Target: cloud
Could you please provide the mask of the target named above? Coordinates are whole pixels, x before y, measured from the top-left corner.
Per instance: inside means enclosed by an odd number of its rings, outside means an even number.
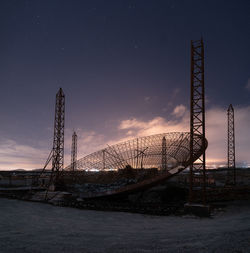
[[[176,117],[178,117],[178,118],[183,116],[187,110],[187,108],[183,105],[182,104],[177,106],[176,106],[173,111],[172,114],[173,115]]]
[[[180,89],[179,88],[175,88],[172,93],[168,103],[168,106],[173,106],[174,102],[176,98],[180,92]]]
[[[20,144],[20,143],[12,139],[2,138],[0,144],[0,170],[26,169],[29,170],[43,168],[46,161],[51,150],[52,146],[48,147],[43,141],[42,143],[36,147],[29,145]],[[90,153],[98,150],[101,148],[105,147],[107,142],[104,135],[97,133],[93,131],[83,131],[81,128],[76,130],[78,137],[78,156],[79,158]],[[72,134],[72,130],[66,129],[65,128],[64,148],[65,146],[64,165],[67,166],[71,161],[71,150]],[[49,164],[47,168],[51,168],[51,164]]]
[[[208,164],[225,165],[227,164],[227,108],[214,107],[206,111],[206,137],[208,141],[207,158]],[[189,131],[189,112],[186,110],[182,117],[178,116],[177,120],[167,120],[161,117],[156,117],[147,121],[139,120],[135,118],[122,121],[119,126],[119,129],[128,131],[133,130],[133,137],[145,136],[159,133],[170,132]],[[249,116],[250,106],[246,107],[235,107],[235,114],[236,158],[236,163],[239,165],[246,164],[250,164],[250,155],[249,157],[250,149],[250,136],[249,132],[250,124],[250,118]]]
[[[149,96],[145,96],[144,99],[144,101],[148,103],[149,101],[150,103],[151,97]]]
[[[2,140],[1,138],[0,149],[0,160],[1,162],[0,169],[4,170],[15,169],[32,169],[41,168],[45,162],[49,153],[49,151],[45,148],[37,148],[27,145],[20,144],[15,141],[11,139],[7,139],[3,138]]]
[[[76,129],[78,137],[78,159],[79,159],[93,152],[97,151],[110,145],[125,141],[133,138],[167,132],[178,132],[189,131],[189,111],[183,106],[178,105],[173,111],[173,117],[169,120],[162,117],[155,117],[148,120],[144,120],[136,117],[122,120],[116,125],[111,126],[112,134],[107,135],[104,128],[102,132],[86,130],[80,128]],[[37,147],[21,144],[12,139],[2,138],[0,144],[0,159],[1,163],[0,168],[5,170],[12,169],[34,169],[43,167],[50,151],[46,143],[37,143]],[[215,107],[206,110],[206,138],[208,139],[207,162],[210,166],[214,164],[217,166],[227,164],[227,108]],[[250,164],[250,136],[249,132],[250,126],[250,118],[249,116],[250,106],[244,107],[236,107],[235,108],[236,163],[239,165],[246,164]],[[65,166],[70,165],[71,153],[72,130],[65,128]]]
[[[180,92],[180,88],[175,88],[172,94],[172,98],[174,99]]]
[[[143,136],[155,134],[159,133],[176,131],[177,132],[182,131],[186,131],[187,129],[188,124],[187,119],[183,117],[181,121],[177,121],[173,120],[167,121],[164,118],[160,117],[156,117],[151,120],[145,121],[136,119],[136,118],[131,119],[127,120],[123,120],[119,126],[120,131],[121,130],[134,130],[135,137],[139,136]]]
[[[249,92],[250,90],[250,79],[249,77],[246,85],[245,87]]]
[[[145,121],[134,118],[121,121],[119,126],[119,130],[125,130],[129,131],[133,130],[132,132],[135,137],[142,136],[150,135],[159,133],[170,132],[177,132],[188,131],[189,123],[189,114],[187,109],[184,105],[180,105],[174,108],[172,115],[175,115],[174,119],[168,120],[162,117],[156,117],[150,120]]]

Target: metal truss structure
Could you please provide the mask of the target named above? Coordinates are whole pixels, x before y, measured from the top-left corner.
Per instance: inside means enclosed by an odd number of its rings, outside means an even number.
[[[190,158],[191,162],[190,167],[190,177],[189,184],[190,182],[189,202],[193,202],[193,188],[194,172],[201,173],[202,177],[203,193],[203,203],[207,202],[206,201],[206,156],[205,152],[206,148],[205,129],[205,100],[204,77],[204,44],[202,39],[197,41],[191,41],[191,85],[190,118]],[[203,151],[201,155],[197,161],[195,158],[196,155],[199,150]],[[197,140],[197,135],[199,137]]]
[[[71,156],[71,170],[74,171],[76,170],[76,166],[77,154],[77,135],[75,131],[74,132],[72,136],[72,141]]]
[[[165,170],[167,169],[167,155],[166,144],[166,140],[165,135],[162,139],[162,169]]]
[[[50,184],[53,182],[56,185],[58,181],[60,173],[63,169],[64,163],[64,132],[65,110],[65,96],[62,89],[61,87],[56,95],[55,114],[54,129],[54,133],[52,161],[52,171],[51,175]]]
[[[228,121],[228,170],[228,180],[227,178],[228,183],[236,185],[236,177],[235,158],[235,136],[234,117],[234,109],[231,103],[227,111]]]
[[[77,170],[94,171],[109,171],[123,169],[129,166],[136,169],[144,168],[142,169],[156,168],[165,170],[169,170],[179,166],[187,167],[190,162],[190,133],[184,133],[174,132],[172,133],[168,133],[160,134],[138,138],[114,145],[113,145],[89,155],[76,161],[76,166]],[[202,136],[196,136],[196,140],[201,149],[195,149],[194,157],[192,158],[196,159],[203,153]],[[71,164],[65,170],[71,171]]]

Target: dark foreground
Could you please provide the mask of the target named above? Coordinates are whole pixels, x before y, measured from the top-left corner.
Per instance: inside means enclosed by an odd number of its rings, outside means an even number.
[[[132,252],[201,252],[249,252],[250,244],[250,202],[230,202],[225,209],[213,214],[212,218],[199,218],[191,216],[173,217],[155,216],[117,212],[90,211],[63,207],[58,207],[45,204],[0,198],[0,246],[1,252],[95,252],[105,252],[109,253]]]

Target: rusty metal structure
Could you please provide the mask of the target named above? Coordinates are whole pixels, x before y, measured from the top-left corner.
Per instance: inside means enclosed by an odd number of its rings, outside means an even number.
[[[204,46],[203,39],[196,41],[191,41],[191,81],[190,85],[191,89],[190,106],[190,162],[190,175],[189,182],[190,186],[189,193],[189,202],[192,203],[193,201],[193,185],[195,173],[199,173],[202,177],[202,195],[203,203],[206,203],[206,156],[205,149],[206,151],[205,124],[205,97],[204,74]],[[196,161],[195,157],[198,150],[203,150],[201,155]]]
[[[162,169],[165,170],[167,169],[167,155],[166,144],[166,140],[165,135],[162,139]]]
[[[54,128],[53,148],[52,151],[52,170],[50,180],[50,184],[54,183],[55,187],[58,183],[61,171],[63,170],[64,162],[64,133],[65,111],[65,96],[61,87],[56,95],[55,113]]]
[[[230,104],[227,111],[228,123],[228,150],[227,154],[228,158],[228,175],[227,182],[230,184],[236,184],[236,176],[235,157],[235,134],[234,115],[234,109],[232,105],[233,104]]]
[[[138,164],[145,169],[155,168],[162,169],[163,155],[163,148],[164,150],[164,169],[170,170],[179,166],[188,166],[190,162],[190,154],[189,150],[190,144],[190,134],[181,132],[173,132],[169,133],[159,134],[137,138],[113,145],[88,155],[76,161],[76,170],[95,171],[115,171],[120,169],[124,169],[128,165],[133,168],[139,168]],[[193,159],[197,159],[203,152],[203,148],[207,146],[202,146],[203,136],[197,135],[195,139],[200,149],[196,148],[193,154]],[[71,171],[71,164],[65,170]],[[141,153],[138,152],[139,149]]]
[[[72,140],[71,155],[71,170],[74,171],[76,170],[76,166],[77,154],[77,135],[75,131],[74,132],[72,136]]]
[[[190,133],[184,132],[173,132],[167,133],[159,134],[137,138],[113,145],[86,156],[76,161],[76,173],[79,178],[82,174],[86,180],[90,179],[89,188],[81,195],[87,198],[115,195],[120,194],[126,194],[149,188],[164,182],[171,177],[181,172],[190,165]],[[203,148],[207,148],[207,141],[205,146],[202,146],[203,137],[197,135],[196,140],[199,145],[200,149],[196,149],[193,158],[197,159],[203,154]],[[64,169],[64,174],[71,173],[71,164]],[[104,184],[106,180],[110,181],[110,184]],[[90,185],[95,181],[95,187]]]

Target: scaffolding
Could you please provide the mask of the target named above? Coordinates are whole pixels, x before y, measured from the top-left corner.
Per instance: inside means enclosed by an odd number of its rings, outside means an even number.
[[[53,150],[52,148],[52,169],[49,185],[50,187],[52,183],[56,188],[58,186],[59,182],[59,178],[64,166],[64,132],[65,110],[65,96],[61,87],[56,95],[55,113],[54,128]]]
[[[162,169],[165,170],[167,169],[167,155],[166,144],[166,140],[165,135],[162,139]]]
[[[76,171],[77,169],[76,165],[77,157],[77,135],[75,131],[74,132],[72,136],[72,141],[71,156],[71,163],[72,171]]]
[[[236,176],[235,157],[235,135],[234,116],[234,109],[232,105],[233,104],[230,104],[227,111],[228,121],[228,151],[227,156],[228,154],[228,174],[227,183],[230,184],[236,184]]]
[[[207,203],[206,202],[206,154],[205,152],[207,143],[205,137],[205,98],[204,75],[204,46],[203,39],[196,41],[191,41],[191,82],[190,115],[190,176],[189,181],[190,185],[189,192],[189,202],[192,203],[193,201],[193,186],[194,178],[196,174],[201,175],[202,183],[202,196],[203,204]],[[202,150],[202,154],[200,157],[196,157],[197,150]],[[199,137],[199,136],[201,137],[201,142]]]

